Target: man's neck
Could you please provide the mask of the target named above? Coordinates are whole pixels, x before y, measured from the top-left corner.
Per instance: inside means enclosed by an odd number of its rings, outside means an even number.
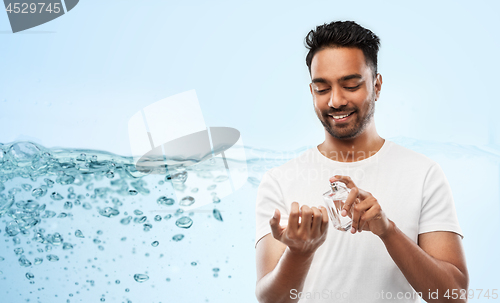
[[[379,151],[385,142],[385,139],[381,138],[375,131],[366,131],[355,138],[351,139],[339,139],[332,137],[329,133],[325,131],[326,135],[325,141],[318,146],[318,150],[326,157],[339,162],[354,162],[363,160],[372,156]]]

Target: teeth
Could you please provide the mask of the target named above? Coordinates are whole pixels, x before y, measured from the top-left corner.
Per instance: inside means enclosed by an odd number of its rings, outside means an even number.
[[[350,115],[352,113],[340,116],[333,116],[334,119],[341,119]]]

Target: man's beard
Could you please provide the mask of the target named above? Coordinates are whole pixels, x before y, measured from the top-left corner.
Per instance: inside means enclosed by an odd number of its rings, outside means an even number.
[[[369,104],[369,107],[364,117],[359,116],[360,113],[358,109],[356,109],[356,121],[348,123],[353,126],[339,127],[338,126],[334,129],[332,128],[330,122],[332,118],[329,115],[325,118],[330,120],[326,121],[320,118],[320,121],[324,127],[327,132],[333,137],[339,139],[351,139],[356,137],[360,134],[363,133],[371,121],[374,115],[375,107],[375,95],[374,93]],[[345,111],[345,108],[339,108],[338,111]],[[334,113],[331,115],[335,115],[335,111]]]

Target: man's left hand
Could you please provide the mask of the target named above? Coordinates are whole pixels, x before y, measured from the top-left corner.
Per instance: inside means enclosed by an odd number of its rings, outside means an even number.
[[[350,190],[350,192],[344,205],[341,215],[345,217],[352,207],[353,209],[352,224],[351,233],[361,232],[363,230],[371,231],[371,232],[380,237],[385,235],[394,224],[387,218],[376,198],[372,196],[372,194],[357,187],[349,176],[336,175],[328,179],[332,182],[339,181],[344,183]]]

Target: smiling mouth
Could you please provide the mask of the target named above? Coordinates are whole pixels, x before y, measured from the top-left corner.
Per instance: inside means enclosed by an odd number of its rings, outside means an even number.
[[[352,117],[352,115],[355,111],[352,112],[347,114],[335,115],[328,115],[333,118],[334,121],[338,122],[342,122],[348,120],[351,115]]]
[[[352,112],[348,114],[333,116],[333,115],[331,116],[335,119],[341,119],[346,117],[352,114],[354,112]]]

